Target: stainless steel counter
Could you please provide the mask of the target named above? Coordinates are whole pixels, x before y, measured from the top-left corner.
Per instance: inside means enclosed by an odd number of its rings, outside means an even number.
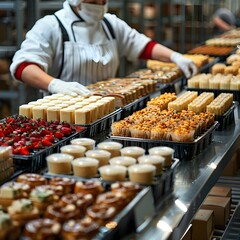
[[[179,240],[187,229],[193,217],[210,190],[216,182],[238,146],[240,146],[240,129],[239,108],[235,108],[235,124],[229,125],[225,131],[216,131],[214,134],[212,143],[194,159],[190,161],[181,161],[176,171],[176,175],[173,193],[169,196],[165,197],[162,202],[158,207],[154,219],[145,229],[136,234],[127,237],[127,239],[155,240],[168,239]]]

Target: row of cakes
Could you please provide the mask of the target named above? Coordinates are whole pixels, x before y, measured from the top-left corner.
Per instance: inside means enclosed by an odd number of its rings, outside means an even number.
[[[147,63],[147,69],[142,69],[137,71],[130,74],[129,77],[137,77],[141,79],[152,79],[157,80],[158,83],[170,83],[177,79],[177,78],[182,76],[182,73],[180,69],[173,63],[169,63],[153,60],[148,60]],[[188,58],[189,58],[195,62],[198,68],[199,68],[206,64],[211,60],[208,56],[200,55],[195,55],[185,54],[184,56]]]
[[[172,102],[171,98],[166,98],[167,93],[159,96],[158,102],[157,100],[153,99],[151,105],[148,104],[146,108],[136,112],[122,120],[113,123],[111,127],[113,137],[114,136],[120,136],[142,138],[150,139],[167,140],[186,142],[190,142],[201,132],[206,131],[206,129],[214,123],[215,113],[221,113],[225,111],[232,102],[233,97],[232,94],[226,94],[223,98],[228,100],[223,103],[220,99],[221,97],[217,98],[216,102],[218,102],[218,107],[214,104],[215,108],[209,107],[208,112],[206,112],[207,106],[213,101],[214,97],[213,93],[204,93],[199,96],[197,92],[188,91],[183,94]],[[154,100],[158,106],[161,106],[162,108],[154,107]],[[163,100],[163,104],[159,104],[161,97]],[[163,110],[163,106],[167,106],[167,109]]]
[[[101,226],[104,226],[113,220],[116,215],[124,209],[127,205],[142,189],[141,185],[130,182],[117,182],[112,184],[107,192],[100,181],[76,181],[72,179],[59,177],[48,179],[39,174],[24,173],[17,177],[16,181],[8,182],[0,187],[0,203],[1,207],[0,214],[0,239],[8,239],[15,240],[20,239],[21,235],[28,239],[36,239],[40,240],[47,239],[59,240],[80,239],[92,239],[98,234]]]
[[[210,89],[216,89],[235,90],[240,90],[240,75],[234,76],[231,74],[226,75],[219,73],[215,75],[208,73],[209,74],[203,73],[202,74],[198,74],[189,79],[188,78],[187,85],[190,88]]]
[[[206,46],[207,45],[216,46],[230,46],[235,47],[240,43],[240,39],[239,37],[237,38],[223,38],[217,37],[215,38],[209,39],[205,41]]]
[[[147,102],[147,107],[151,108],[155,107],[160,110],[164,110],[165,109],[177,111],[187,110],[192,111],[198,114],[202,112],[208,112],[213,113],[217,115],[222,115],[232,106],[233,102],[233,94],[229,93],[220,93],[214,100],[214,93],[210,92],[204,92],[199,95],[194,91],[187,91],[181,95],[176,97],[175,93],[167,93],[163,94],[158,97],[154,98]],[[211,106],[215,106],[218,107],[218,112],[212,110]]]
[[[149,150],[149,155],[146,154],[146,150],[140,147],[134,146],[123,147],[123,145],[117,142],[110,141],[102,142],[95,147],[95,140],[88,138],[78,138],[72,140],[70,145],[61,146],[60,153],[51,154],[46,158],[49,174],[57,174],[72,175],[83,178],[95,178],[99,176],[104,180],[109,181],[125,181],[127,178],[131,181],[143,184],[151,184],[156,176],[162,175],[163,168],[167,168],[171,167],[172,162],[174,155],[174,149],[167,147],[154,147]]]
[[[156,89],[156,81],[152,79],[146,79],[132,78],[128,77],[130,78],[114,78],[92,84],[86,87],[95,95],[106,96],[111,96],[115,97],[116,107],[122,107],[132,102],[137,99],[155,91]]]
[[[52,95],[43,97],[43,98],[36,101],[30,102],[28,104],[20,105],[19,108],[19,115],[25,116],[29,118],[37,119],[41,119],[49,121],[64,121],[69,123],[78,124],[90,124],[114,111],[116,106],[115,105],[115,98],[111,97],[91,96],[86,98],[78,96],[77,97],[73,97],[69,95],[57,94]]]
[[[209,63],[212,59],[212,58],[206,55],[200,54],[183,54],[183,56],[187,58],[192,60],[196,65],[199,69],[200,68],[205,65]],[[164,69],[165,66],[165,68],[167,67],[171,69],[178,69],[176,64],[174,63],[168,63],[160,61],[154,60],[149,60],[148,59],[147,64],[148,69],[150,69],[154,72],[158,70]]]
[[[232,54],[226,58],[226,63],[217,63],[213,65],[211,69],[211,73],[214,74],[214,75],[219,73],[227,75],[228,74],[236,75],[240,74],[239,68],[240,66],[240,50],[238,49],[237,49],[234,54]]]
[[[223,33],[224,34],[219,35],[219,37],[224,38],[239,38],[240,36],[240,30],[239,28],[235,28],[235,29],[230,30]]]
[[[12,155],[12,148],[9,146],[1,146],[0,149],[0,183],[4,182],[5,181],[14,174],[14,167]]]
[[[227,65],[223,63],[218,63],[212,66],[211,71],[212,74],[215,75],[221,73],[219,74],[227,75],[231,75],[229,74],[235,75],[239,75],[240,73],[239,69],[240,63],[240,62],[236,61],[231,65]]]
[[[233,52],[233,47],[220,46],[206,45],[202,45],[197,47],[196,47],[188,51],[189,54],[204,54],[212,56],[224,56],[231,53],[232,50]]]
[[[194,91],[188,91],[178,97],[173,101],[168,103],[168,110],[173,110],[178,111],[187,110],[192,111],[198,114],[202,113],[203,112],[209,112],[218,115],[222,115],[232,106],[233,102],[233,94],[229,93],[223,93],[219,94],[214,100],[214,93],[210,92],[205,92],[201,93],[198,97],[198,93]],[[216,106],[218,109],[218,111],[213,111],[213,107],[212,109],[211,106]]]
[[[141,69],[130,74],[128,77],[134,77],[139,78],[143,80],[148,79],[152,79],[157,81],[157,83],[170,83],[175,80],[179,77],[183,75],[182,74],[179,68],[175,66],[160,66],[156,65],[146,69]]]

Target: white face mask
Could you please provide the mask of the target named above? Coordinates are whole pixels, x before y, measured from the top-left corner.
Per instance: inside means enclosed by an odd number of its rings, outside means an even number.
[[[67,0],[71,6],[77,6],[84,0]]]
[[[103,19],[104,15],[108,10],[108,4],[102,5],[95,4],[81,3],[81,10],[79,10],[79,13],[83,18],[86,22],[90,23],[94,23],[99,21]]]

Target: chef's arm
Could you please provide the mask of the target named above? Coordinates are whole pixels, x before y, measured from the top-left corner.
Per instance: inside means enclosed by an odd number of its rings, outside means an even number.
[[[234,26],[230,25],[221,19],[221,18],[217,16],[215,17],[214,17],[213,21],[215,25],[221,29],[221,30],[226,31],[230,30],[234,28]]]
[[[153,60],[157,60],[165,62],[171,62],[171,55],[172,55],[174,51],[160,44],[155,44],[155,45],[152,50],[152,58]]]
[[[146,46],[142,53],[141,53],[139,58],[146,59],[151,59],[166,62],[173,62],[183,71],[184,75],[188,78],[196,74],[197,72],[197,68],[194,62],[191,60],[185,57],[181,54],[170,49],[154,41],[150,41]]]
[[[26,66],[23,70],[21,76],[21,80],[25,83],[35,88],[45,90],[46,90],[47,92],[49,83],[55,78],[51,76],[44,71],[38,66],[34,64],[33,64]]]
[[[86,87],[81,84],[77,82],[67,82],[60,80],[62,79],[57,79],[51,76],[45,72],[37,65],[33,63],[34,64],[29,64],[23,63],[22,67],[20,66],[17,70],[15,77],[20,80],[29,85],[30,85],[35,88],[45,90],[50,92],[51,93],[59,93],[66,94],[74,96],[80,95],[83,96],[88,96],[92,94]]]

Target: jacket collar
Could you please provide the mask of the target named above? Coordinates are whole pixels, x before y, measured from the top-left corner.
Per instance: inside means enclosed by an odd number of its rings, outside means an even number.
[[[68,2],[69,1],[65,1],[63,4],[63,8],[65,12],[66,16],[66,17],[70,19],[70,21],[78,21],[83,19],[79,17],[72,9]]]

